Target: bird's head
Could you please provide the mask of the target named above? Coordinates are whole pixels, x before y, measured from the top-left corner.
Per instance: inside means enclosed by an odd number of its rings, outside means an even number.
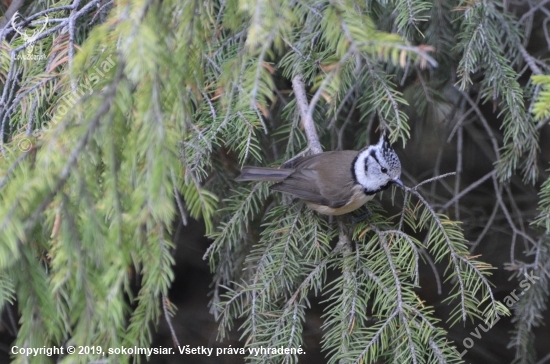
[[[395,183],[403,187],[403,185],[400,179],[401,171],[401,165],[398,157],[391,145],[385,133],[376,145],[372,145],[361,151],[355,159],[353,169],[357,183],[361,184],[367,194],[373,194],[389,187],[390,184]]]

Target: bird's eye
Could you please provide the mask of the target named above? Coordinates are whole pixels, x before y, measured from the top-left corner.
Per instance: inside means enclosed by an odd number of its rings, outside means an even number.
[[[381,167],[381,172],[383,173],[387,173],[387,169],[383,167]]]

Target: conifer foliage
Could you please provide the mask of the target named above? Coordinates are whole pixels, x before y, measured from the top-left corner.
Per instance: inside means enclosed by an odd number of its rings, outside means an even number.
[[[323,302],[323,349],[329,363],[459,363],[464,358],[447,334],[446,327],[511,314],[515,328],[510,341],[519,363],[535,363],[533,328],[541,324],[546,308],[550,275],[550,181],[541,188],[538,218],[521,215],[510,186],[527,186],[548,177],[540,171],[539,136],[550,116],[550,65],[527,47],[541,16],[550,17],[544,4],[521,5],[500,1],[354,1],[224,0],[220,1],[134,0],[57,1],[12,4],[0,20],[0,261],[0,306],[5,314],[20,318],[8,325],[19,348],[85,345],[101,348],[150,345],[155,325],[175,314],[167,294],[174,278],[172,228],[174,220],[202,219],[212,243],[205,256],[213,272],[211,312],[218,321],[220,340],[238,330],[247,349],[304,346],[304,321],[312,299]],[[439,125],[456,146],[456,175],[439,177],[440,156],[429,175],[404,177],[407,187],[385,192],[386,203],[369,203],[370,217],[357,224],[346,218],[329,219],[309,210],[304,204],[270,192],[268,183],[235,184],[234,179],[241,165],[279,165],[295,156],[328,150],[358,149],[375,140],[376,129],[385,130],[396,145],[405,146],[426,130],[426,125]],[[493,268],[473,253],[492,227],[499,224],[511,232],[509,269],[519,278],[529,270],[541,279],[511,311],[494,297],[490,273]],[[492,166],[483,178],[469,184],[462,183],[464,137],[474,128]],[[444,282],[450,314],[443,323],[421,296],[420,269],[427,264]],[[481,231],[459,224],[475,213],[459,201],[486,181],[492,187],[494,209]],[[137,362],[140,357],[91,354],[60,356],[60,362]],[[248,355],[248,362],[297,363],[300,355]],[[495,121],[487,121],[485,108],[492,109]],[[517,254],[516,240],[522,240],[525,250]],[[28,359],[14,356],[15,363]],[[30,358],[33,363],[49,358]]]

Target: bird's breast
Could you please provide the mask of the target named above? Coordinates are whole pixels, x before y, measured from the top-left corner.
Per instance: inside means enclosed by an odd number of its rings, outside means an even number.
[[[343,206],[336,208],[324,205],[315,204],[310,202],[306,202],[309,207],[315,211],[325,215],[342,215],[353,211],[359,208],[367,202],[373,199],[374,195],[369,195],[365,194],[363,188],[359,185],[355,185],[351,190],[352,194],[348,202]]]

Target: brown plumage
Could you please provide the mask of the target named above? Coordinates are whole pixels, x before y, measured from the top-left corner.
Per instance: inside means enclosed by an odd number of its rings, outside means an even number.
[[[329,215],[340,215],[355,210],[373,197],[373,195],[365,195],[362,188],[356,184],[352,171],[353,163],[360,151],[332,151],[299,158],[284,165],[279,169],[256,167],[244,167],[236,181],[268,181],[279,182],[272,186],[272,190],[278,191],[290,194],[305,201],[311,208],[321,213]],[[358,202],[343,209],[353,197]],[[347,181],[343,186],[342,181]]]
[[[280,169],[256,167],[244,167],[236,181],[272,181],[277,183],[272,186],[273,190],[290,194],[297,198],[304,200],[311,209],[327,215],[341,215],[355,210],[373,198],[374,194],[389,187],[393,183],[403,185],[400,180],[401,168],[399,160],[386,137],[382,137],[376,145],[372,145],[360,151],[337,151],[321,153],[305,157],[301,157],[286,163]]]

